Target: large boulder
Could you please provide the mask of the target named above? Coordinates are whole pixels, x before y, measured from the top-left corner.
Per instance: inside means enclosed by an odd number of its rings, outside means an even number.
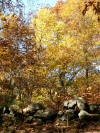
[[[65,111],[62,115],[58,117],[59,120],[64,121],[71,120],[75,118],[76,118],[75,111],[73,109],[69,109]]]
[[[77,106],[79,110],[85,110],[87,108],[87,104],[85,100],[86,99],[84,99],[81,97],[74,96],[76,97],[72,100],[64,101],[64,105],[63,103],[64,108],[69,109],[75,109],[76,107]]]
[[[44,107],[42,104],[33,102],[32,103],[27,106],[27,107],[23,109],[23,113],[25,116],[32,115],[37,111],[45,108]]]
[[[42,119],[38,118],[33,118],[33,122],[35,125],[39,125],[43,124],[43,123]]]
[[[93,104],[89,104],[89,109],[90,113],[99,113],[99,104],[95,103],[91,103]]]
[[[36,112],[30,107],[27,107],[23,109],[23,113],[25,117],[26,116],[32,115]]]
[[[74,109],[77,103],[77,101],[75,100],[69,100],[68,107],[68,109]]]
[[[85,108],[85,103],[84,103],[79,100],[77,100],[77,106],[79,110],[85,110],[86,106]]]
[[[76,100],[80,100],[82,103],[86,103],[86,100],[84,98],[76,96],[74,96],[75,101]]]
[[[80,97],[77,97],[75,98],[77,102],[77,106],[79,110],[84,110],[89,111],[89,107],[84,98]]]
[[[11,114],[13,114],[17,121],[18,120],[23,120],[24,118],[23,112],[21,108],[20,110],[20,107],[16,105],[12,105],[9,107],[10,113]]]
[[[37,118],[32,117],[34,116],[30,116],[26,117],[26,118],[24,122],[29,123],[36,124],[37,125],[41,125],[43,123],[42,120],[43,119]]]
[[[89,118],[89,116],[90,116],[88,112],[84,110],[81,110],[78,115],[80,120],[83,120]]]
[[[11,105],[9,108],[10,112],[10,114],[16,114],[14,113],[18,112],[22,113],[22,111],[19,106],[15,105]]]
[[[64,108],[69,109],[74,109],[77,103],[77,101],[75,100],[67,100],[69,101],[64,101],[64,105],[63,103],[64,107]]]
[[[42,104],[34,102],[33,102],[27,106],[33,109],[31,110],[35,110],[35,111],[39,110],[44,109],[44,106]]]
[[[69,101],[64,101],[63,107],[64,106],[66,108],[68,108],[68,105]]]
[[[67,119],[67,118],[65,114],[59,118],[58,119],[63,122],[68,120]]]
[[[65,114],[66,117],[70,120],[76,118],[75,111],[72,109],[68,109],[70,110],[66,110],[64,114]]]
[[[12,106],[7,107],[9,106],[4,106],[3,109],[3,114],[12,114],[21,113],[22,115],[22,110],[18,107],[20,106],[14,105],[10,105]]]
[[[44,110],[38,110],[34,115],[34,117],[42,119],[44,121],[52,120],[50,121],[52,121],[53,119],[54,121],[57,116],[57,112],[50,109],[46,109]]]
[[[27,123],[31,123],[33,120],[33,116],[28,116],[27,118],[26,116],[25,122]]]
[[[64,114],[64,112],[63,111],[59,111],[57,115],[59,117],[63,116]]]

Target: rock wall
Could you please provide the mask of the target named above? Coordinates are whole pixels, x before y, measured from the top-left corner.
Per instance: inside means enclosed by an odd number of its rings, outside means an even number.
[[[66,101],[64,101],[63,106],[63,110],[55,111],[49,108],[45,108],[42,104],[33,102],[30,104],[25,108],[24,109],[20,109],[17,105],[11,105],[9,108],[9,110],[5,108],[6,109],[0,110],[0,118],[2,119],[1,124],[6,122],[6,124],[11,125],[19,121],[21,121],[27,123],[32,123],[34,122],[38,124],[42,124],[46,122],[53,122],[58,120],[62,122],[66,121],[68,125],[68,121],[70,121],[74,119],[83,121],[84,120],[89,119],[93,119],[95,118],[100,119],[100,109],[99,107],[100,105],[96,103],[88,104],[87,103],[82,97],[75,97],[74,99]]]

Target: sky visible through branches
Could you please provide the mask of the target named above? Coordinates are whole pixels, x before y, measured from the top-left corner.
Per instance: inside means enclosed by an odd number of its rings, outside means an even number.
[[[23,0],[23,1],[25,5],[25,10],[26,14],[29,10],[35,10],[39,9],[44,6],[46,6],[50,7],[55,6],[55,5],[58,0],[41,0],[43,1],[39,0]]]

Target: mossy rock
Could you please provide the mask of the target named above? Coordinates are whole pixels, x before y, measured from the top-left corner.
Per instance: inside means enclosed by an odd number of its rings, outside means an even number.
[[[31,123],[33,120],[33,116],[28,116],[25,120],[26,123]]]

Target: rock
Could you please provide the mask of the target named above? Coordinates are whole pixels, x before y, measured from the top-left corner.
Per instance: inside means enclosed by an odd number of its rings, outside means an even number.
[[[25,117],[26,116],[32,115],[36,112],[30,107],[27,107],[23,109],[23,113]]]
[[[57,112],[53,111],[49,109],[44,109],[46,110],[38,110],[34,115],[34,117],[39,118],[40,118],[44,121],[49,120],[54,120],[57,116]]]
[[[63,121],[67,121],[67,119],[70,120],[76,118],[75,113],[76,112],[72,109],[69,109],[65,111],[62,116],[58,118],[59,120]]]
[[[77,101],[76,103],[76,100],[69,100],[68,107],[68,109],[74,109],[76,105]]]
[[[77,102],[77,106],[79,109],[80,110],[85,110],[86,106],[85,108],[85,104],[78,100]]]
[[[39,125],[43,123],[42,120],[43,119],[35,118],[32,116],[28,116],[25,120],[26,123],[36,123],[34,124]]]
[[[76,100],[67,100],[69,101],[64,101],[64,107],[68,109],[74,109],[76,105]]]
[[[80,98],[82,97],[77,97],[77,106],[79,109],[80,110],[87,110],[86,107],[87,109],[87,104],[85,100],[86,99]]]
[[[80,120],[87,119],[88,118],[90,114],[87,112],[83,110],[81,110],[78,115]]]
[[[28,116],[25,120],[26,123],[31,123],[33,121],[33,117],[32,116]]]
[[[74,99],[77,100],[78,100],[85,104],[86,102],[86,100],[84,98],[80,97],[74,96]]]
[[[43,116],[44,111],[42,110],[38,110],[34,115],[34,117],[38,118],[42,118]]]
[[[65,114],[63,116],[58,119],[62,121],[67,121],[67,118]]]
[[[10,112],[10,114],[15,114],[17,112],[22,113],[22,110],[18,107],[20,106],[15,105],[11,105],[9,108]]]
[[[42,119],[37,118],[32,120],[34,121],[32,122],[36,122],[37,126],[38,125],[44,124],[43,123]]]
[[[10,114],[14,114],[14,116],[16,119],[17,120],[23,120],[24,116],[23,115],[23,111],[18,107],[20,106],[15,105],[11,105],[9,109],[10,109]]]
[[[3,111],[3,113],[5,113],[9,114],[10,112],[10,111],[9,107],[4,106]]]
[[[68,105],[69,101],[64,101],[64,104],[63,104],[65,108],[68,108]]]
[[[67,118],[67,115],[69,120],[76,118],[75,113],[76,112],[72,109],[68,109],[70,110],[66,110],[66,112],[64,113]]]
[[[35,111],[39,110],[44,109],[44,106],[42,104],[33,102],[29,105],[27,106],[33,109],[31,110],[35,110]]]
[[[99,104],[93,103],[91,104],[89,104],[89,111],[92,113],[97,113],[99,110]]]
[[[39,103],[32,102],[32,103],[28,105],[29,106],[23,109],[23,114],[26,116],[32,115],[38,110],[44,109],[43,105]]]
[[[59,111],[58,113],[58,117],[60,117],[65,113],[63,111]]]

